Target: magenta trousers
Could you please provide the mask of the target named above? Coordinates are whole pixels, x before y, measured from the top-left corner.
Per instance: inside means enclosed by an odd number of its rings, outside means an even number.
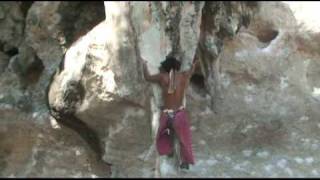
[[[185,109],[181,109],[183,110],[178,110],[175,115],[175,117],[172,124],[173,125],[174,133],[178,138],[180,143],[180,154],[182,162],[183,163],[194,164],[194,158],[192,150],[191,132],[190,128],[189,119],[187,113]],[[162,112],[160,118],[160,123],[159,128],[157,133],[156,144],[157,149],[160,155],[167,155],[173,152],[173,146],[172,137],[168,133],[167,129],[168,127],[168,123],[167,123],[169,118],[167,113]]]

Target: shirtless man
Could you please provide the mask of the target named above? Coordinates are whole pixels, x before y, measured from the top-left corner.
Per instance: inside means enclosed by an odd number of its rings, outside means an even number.
[[[142,59],[144,63],[143,64],[144,76],[146,80],[151,82],[158,83],[161,87],[162,91],[162,95],[164,99],[164,104],[160,118],[160,123],[159,128],[157,133],[156,144],[157,149],[160,155],[171,155],[173,152],[173,139],[172,135],[173,133],[178,137],[180,145],[180,151],[181,161],[180,168],[189,169],[189,164],[194,164],[194,159],[192,150],[191,135],[189,120],[188,115],[183,105],[183,100],[186,89],[189,83],[190,78],[194,70],[196,65],[196,61],[194,61],[189,71],[179,72],[181,63],[173,57],[167,57],[166,60],[161,63],[160,69],[160,73],[154,75],[150,75],[147,69],[146,65],[146,61]]]

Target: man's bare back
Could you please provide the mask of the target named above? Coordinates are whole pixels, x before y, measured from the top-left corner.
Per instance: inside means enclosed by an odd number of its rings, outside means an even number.
[[[150,75],[147,69],[146,65],[146,61],[144,61],[144,75],[146,80],[157,83],[161,86],[162,91],[162,95],[164,102],[164,109],[171,109],[175,110],[179,109],[182,105],[185,92],[185,90],[188,86],[190,78],[195,68],[196,63],[194,61],[190,70],[182,72],[175,72],[175,82],[176,88],[173,93],[168,93],[170,81],[169,73],[165,72],[161,72],[158,74],[154,75]]]
[[[181,106],[182,106],[185,90],[187,87],[188,82],[188,78],[187,74],[183,72],[184,73],[177,73],[175,74],[175,78],[176,88],[174,92],[170,94],[168,93],[169,85],[169,74],[167,73],[161,73],[161,77],[162,76],[159,84],[160,84],[162,91],[162,96],[164,100],[164,108],[167,109],[171,109],[176,110]]]

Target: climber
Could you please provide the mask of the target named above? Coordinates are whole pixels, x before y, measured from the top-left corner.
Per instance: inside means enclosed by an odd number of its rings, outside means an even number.
[[[162,91],[162,95],[164,99],[164,104],[160,118],[159,128],[157,133],[156,144],[157,149],[160,155],[169,155],[169,156],[173,154],[173,142],[172,133],[176,134],[179,140],[181,161],[180,168],[183,169],[189,169],[189,164],[194,164],[194,159],[192,150],[191,135],[189,120],[187,112],[183,105],[183,101],[185,90],[189,83],[190,78],[194,70],[196,65],[196,61],[194,60],[189,71],[179,72],[181,63],[173,57],[167,56],[165,60],[162,62],[160,68],[159,66],[160,73],[154,75],[150,75],[148,71],[146,66],[147,62],[140,57],[143,62],[143,70],[145,79],[148,81],[160,84]]]

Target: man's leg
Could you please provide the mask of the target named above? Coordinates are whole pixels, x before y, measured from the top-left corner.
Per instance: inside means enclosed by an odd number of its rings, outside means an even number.
[[[190,164],[194,164],[194,159],[192,149],[191,133],[187,115],[186,110],[185,112],[184,110],[177,113],[173,124],[177,136],[180,142],[180,151],[182,163],[182,168],[187,168],[187,165]]]
[[[167,128],[167,123],[168,119],[166,115],[163,113],[160,118],[160,123],[159,128],[157,133],[156,144],[157,149],[160,155],[168,155],[172,153],[173,151],[173,144],[170,136],[166,130],[168,127]]]

